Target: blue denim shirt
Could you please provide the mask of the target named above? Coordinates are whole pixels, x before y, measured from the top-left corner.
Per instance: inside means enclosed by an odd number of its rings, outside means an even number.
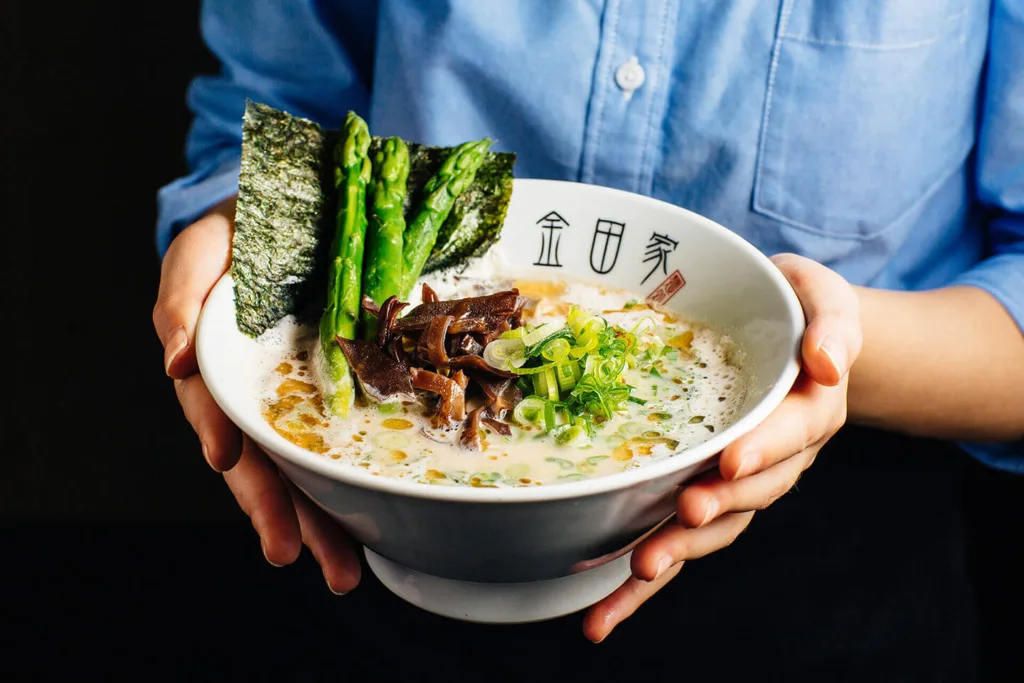
[[[187,97],[195,118],[186,146],[191,173],[159,191],[158,245],[162,254],[175,233],[207,208],[236,191],[242,113],[246,96],[336,128],[350,108],[367,117],[372,131],[445,146],[487,135],[499,140],[496,148],[518,152],[517,176],[575,180],[620,188],[666,200],[710,217],[769,253],[791,251],[814,258],[857,284],[907,291],[958,283],[987,289],[1024,327],[1024,0],[887,0],[883,3],[812,0],[521,0],[513,3],[471,0],[205,0],[200,21],[205,41],[224,65],[220,75],[196,78]],[[990,465],[1024,472],[1024,444],[964,446]]]

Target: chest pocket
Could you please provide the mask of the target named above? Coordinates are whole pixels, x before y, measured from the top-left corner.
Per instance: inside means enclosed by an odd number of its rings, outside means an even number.
[[[963,162],[973,142],[973,94],[965,70],[966,0],[783,0],[773,53],[768,92],[763,113],[753,196],[753,211],[792,227],[821,235],[849,239],[870,239],[906,218]]]

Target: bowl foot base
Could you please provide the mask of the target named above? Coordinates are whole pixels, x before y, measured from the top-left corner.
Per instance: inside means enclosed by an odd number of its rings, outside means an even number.
[[[630,553],[599,567],[574,575],[543,581],[519,583],[483,583],[452,580],[429,575],[403,567],[365,548],[365,553],[370,569],[385,586],[400,598],[422,609],[441,616],[470,622],[496,624],[520,624],[554,619],[586,608],[610,594],[630,576]]]

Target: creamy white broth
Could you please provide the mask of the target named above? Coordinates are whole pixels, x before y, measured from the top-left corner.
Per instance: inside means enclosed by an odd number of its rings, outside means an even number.
[[[486,277],[446,276],[429,281],[442,299],[476,296],[516,287],[529,299],[523,323],[564,322],[570,303],[601,316],[610,324],[629,330],[643,324],[674,350],[673,359],[660,362],[656,374],[629,367],[622,376],[646,404],[627,403],[624,410],[596,426],[594,437],[585,446],[564,446],[537,427],[515,425],[510,411],[505,420],[513,424],[511,437],[502,436],[485,425],[484,451],[464,449],[459,442],[461,427],[440,430],[431,426],[432,401],[369,405],[360,400],[346,419],[325,416],[312,372],[318,349],[317,329],[286,318],[275,332],[280,361],[264,382],[263,416],[281,435],[300,446],[339,462],[339,466],[356,466],[378,475],[437,485],[508,487],[547,485],[605,475],[645,465],[702,442],[738,419],[746,390],[740,350],[728,336],[706,327],[693,325],[637,301],[632,293],[582,281],[543,282]],[[477,404],[467,396],[467,412]]]

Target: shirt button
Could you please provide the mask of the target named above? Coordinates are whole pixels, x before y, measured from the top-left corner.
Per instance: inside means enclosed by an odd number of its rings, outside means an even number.
[[[645,78],[645,72],[635,55],[618,68],[615,74],[615,81],[620,88],[627,93],[631,93],[643,85]]]

